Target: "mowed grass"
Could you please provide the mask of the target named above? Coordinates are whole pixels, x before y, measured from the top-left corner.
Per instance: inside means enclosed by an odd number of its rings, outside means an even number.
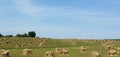
[[[115,46],[120,47],[120,41],[116,40],[118,41],[104,40],[106,41],[100,40],[101,42],[94,40],[85,40],[69,39],[49,39],[51,38],[47,39],[47,40],[43,45],[42,47],[39,47],[39,43],[40,43],[46,39],[47,38],[0,38],[0,42],[4,44],[2,45],[0,45],[0,49],[2,49],[9,50],[10,52],[10,56],[13,57],[45,57],[45,52],[48,51],[53,51],[55,56],[56,57],[90,57],[90,53],[93,51],[98,51],[100,53],[101,57],[112,57],[108,55],[108,49],[102,46],[101,45],[102,42],[103,44],[108,42],[112,42]],[[61,48],[63,48],[69,50],[69,56],[65,56],[61,55],[58,53],[54,51],[56,47]],[[28,48],[32,50],[33,55],[23,55],[23,50],[24,48]],[[80,47],[83,46],[87,47],[87,51],[86,53],[80,52]],[[26,43],[26,47],[22,47],[16,48],[16,44],[21,44],[22,46],[22,43]],[[120,57],[120,53],[118,53],[117,56],[112,56],[115,57]],[[31,45],[29,45],[30,42],[34,43]],[[6,43],[7,41],[8,43],[8,44]],[[116,48],[111,48],[114,49]]]

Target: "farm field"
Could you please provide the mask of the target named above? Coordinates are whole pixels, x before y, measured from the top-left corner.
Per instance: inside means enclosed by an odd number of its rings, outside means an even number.
[[[10,56],[11,57],[45,57],[45,53],[48,51],[53,51],[54,56],[57,57],[90,57],[92,51],[97,51],[100,55],[100,57],[120,57],[120,50],[116,49],[120,47],[120,41],[118,40],[84,40],[80,39],[82,40],[78,39],[59,39],[43,38],[0,38],[0,49],[9,50]],[[58,52],[55,51],[56,48],[64,49],[68,50],[69,54],[68,56],[62,55]],[[27,49],[25,48],[30,49],[31,49],[32,53],[32,56],[31,54],[29,55],[23,55],[23,49]],[[116,51],[115,55],[112,56],[108,54],[108,50],[109,51],[111,50],[116,50]],[[84,52],[81,51],[80,47],[86,47],[87,50]]]

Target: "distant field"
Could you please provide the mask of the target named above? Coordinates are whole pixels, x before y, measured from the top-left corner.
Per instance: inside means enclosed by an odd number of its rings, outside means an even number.
[[[118,46],[119,48],[120,46],[120,41],[118,40],[85,40],[69,39],[53,39],[47,38],[49,39],[45,38],[0,38],[0,49],[2,49],[9,50],[10,52],[10,57],[46,57],[44,56],[46,51],[53,51],[53,52],[55,55],[55,57],[90,57],[90,53],[93,51],[98,51],[100,53],[100,57],[112,57],[108,55],[108,51],[111,50],[116,50]],[[67,49],[69,52],[69,56],[65,56],[58,54],[60,53],[55,52],[55,48],[60,48]],[[22,51],[23,51],[24,48],[27,48],[32,50],[33,55],[23,55]],[[84,54],[84,52],[80,52],[80,47],[83,46],[87,48],[87,50]],[[111,56],[114,57],[120,57],[120,51],[119,53],[118,51],[116,56]],[[110,46],[110,49],[107,47]],[[25,44],[24,45],[24,46],[21,45]],[[18,46],[19,44],[20,46],[20,47]],[[41,43],[43,44],[40,44]]]

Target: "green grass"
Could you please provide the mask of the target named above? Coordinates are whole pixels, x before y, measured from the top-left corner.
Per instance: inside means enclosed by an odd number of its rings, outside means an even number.
[[[56,47],[68,49],[70,53],[69,56],[63,56],[58,53],[54,52],[55,56],[56,57],[88,57],[90,56],[90,52],[94,51],[98,51],[101,55],[101,57],[109,57],[111,56],[108,56],[107,51],[108,53],[108,49],[104,48],[106,47],[101,46],[101,44],[102,43],[112,42],[112,41],[108,40],[106,40],[102,42],[100,43],[100,42],[95,41],[97,40],[84,40],[70,39],[72,40],[68,39],[49,39],[44,43],[43,47],[39,47],[38,45],[40,45],[38,44],[45,40],[45,38],[0,38],[0,42],[4,44],[2,45],[0,45],[0,49],[5,49],[10,51],[10,56],[13,57],[44,57],[45,52],[48,51],[54,51]],[[22,50],[25,48],[28,48],[32,50],[33,55],[26,55],[26,56],[22,54]],[[87,52],[85,53],[80,52],[80,46],[84,46],[88,48]],[[21,45],[22,43],[26,43],[27,45],[26,47],[22,47],[18,48],[14,47],[17,45],[15,44],[19,44]],[[113,42],[114,45],[118,47],[120,47],[120,41],[114,41]],[[114,57],[120,57],[120,53],[118,53],[117,56]],[[76,42],[75,46],[74,44],[73,46],[72,42]],[[29,45],[30,42],[34,43],[32,44],[34,45]],[[8,44],[5,43],[8,42]],[[100,41],[102,41],[101,39]]]

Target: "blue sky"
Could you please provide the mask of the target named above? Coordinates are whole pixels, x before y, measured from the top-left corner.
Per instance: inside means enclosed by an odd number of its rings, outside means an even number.
[[[120,38],[120,6],[120,0],[0,0],[0,33],[4,34],[4,35],[8,34],[12,34],[15,35],[18,33],[24,33],[30,31],[35,31],[39,37],[43,37],[62,38],[67,38],[92,39],[115,39]]]

